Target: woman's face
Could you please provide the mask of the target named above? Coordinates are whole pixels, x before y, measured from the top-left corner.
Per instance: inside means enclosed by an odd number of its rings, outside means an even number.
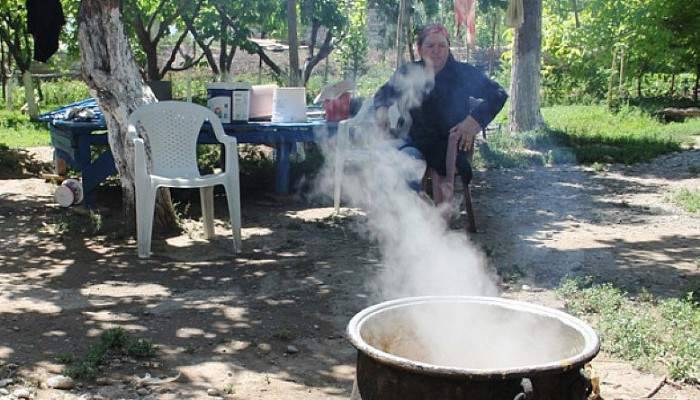
[[[436,74],[438,72],[445,66],[449,53],[449,45],[446,37],[439,33],[430,33],[418,48],[418,53],[428,66],[432,67]]]

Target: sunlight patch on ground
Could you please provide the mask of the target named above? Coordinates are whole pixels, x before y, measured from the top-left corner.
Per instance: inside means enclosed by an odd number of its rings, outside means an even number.
[[[83,313],[93,321],[112,322],[120,322],[133,321],[139,319],[132,314],[124,313],[117,313],[109,311],[101,311],[93,312],[87,311]]]
[[[9,359],[10,357],[14,352],[14,350],[8,347],[4,346],[0,346],[0,359]]]
[[[120,298],[132,297],[137,298],[154,298],[166,296],[170,296],[171,294],[170,290],[164,286],[156,284],[133,284],[126,283],[118,285],[110,284],[102,284],[90,285],[80,291],[81,295],[88,297],[91,296],[98,296]]]
[[[336,216],[334,207],[327,207],[325,208],[315,208],[297,211],[291,211],[284,214],[289,217],[306,221],[314,221],[329,218]],[[365,215],[365,212],[356,208],[341,207],[338,217],[359,216]]]
[[[59,313],[64,309],[52,301],[40,299],[35,297],[15,297],[10,293],[10,289],[7,290],[0,288],[4,292],[8,293],[10,295],[0,295],[0,313],[11,313],[15,314],[28,313],[51,314]]]

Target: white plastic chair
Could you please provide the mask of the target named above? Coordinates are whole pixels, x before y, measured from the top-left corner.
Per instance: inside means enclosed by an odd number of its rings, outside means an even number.
[[[339,215],[341,200],[341,191],[344,174],[344,170],[347,163],[367,164],[371,162],[374,152],[370,150],[373,144],[377,139],[377,135],[363,135],[360,137],[355,136],[351,137],[351,131],[354,130],[362,132],[371,132],[372,127],[367,122],[363,123],[353,119],[342,120],[338,123],[336,143],[334,179],[334,203],[335,213]]]
[[[223,185],[225,189],[233,234],[234,251],[238,252],[241,248],[241,222],[238,151],[236,138],[225,134],[219,118],[210,109],[192,103],[173,101],[163,101],[142,106],[129,116],[129,129],[135,148],[135,179],[138,255],[143,259],[150,256],[152,230],[156,192],[159,187],[192,188],[200,188],[200,194],[205,231],[205,236],[208,240],[214,236],[213,216],[214,212],[213,191],[215,185]],[[197,164],[196,148],[199,132],[205,120],[210,123],[218,141],[225,145],[225,168],[224,172],[201,176]]]

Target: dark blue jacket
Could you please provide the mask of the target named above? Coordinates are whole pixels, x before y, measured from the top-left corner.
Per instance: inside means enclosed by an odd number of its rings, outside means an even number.
[[[410,109],[411,122],[409,133],[413,143],[423,154],[428,165],[443,175],[447,174],[445,162],[449,130],[470,115],[484,128],[489,124],[502,108],[508,96],[502,87],[470,64],[456,61],[450,53],[444,68],[435,76],[434,81],[419,82],[412,85],[406,84],[406,80],[420,81],[418,72],[424,69],[423,61],[402,66],[387,83],[380,88],[374,97],[374,108],[388,107],[398,102]],[[414,97],[407,102],[406,98]]]

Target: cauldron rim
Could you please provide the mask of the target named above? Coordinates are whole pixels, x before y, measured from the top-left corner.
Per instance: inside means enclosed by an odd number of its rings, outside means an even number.
[[[346,332],[348,339],[355,348],[366,356],[378,362],[397,368],[417,373],[458,379],[465,378],[477,380],[499,378],[506,379],[561,372],[581,367],[596,356],[600,349],[600,342],[598,336],[592,328],[582,320],[564,312],[551,308],[535,304],[513,300],[494,297],[474,296],[422,296],[401,298],[380,303],[366,308],[357,313],[348,324]],[[583,337],[585,344],[583,349],[573,356],[548,363],[535,364],[524,367],[498,369],[494,368],[477,369],[473,368],[462,368],[437,365],[412,360],[382,351],[368,344],[361,336],[361,331],[363,324],[376,314],[392,309],[408,306],[429,303],[468,303],[501,306],[508,309],[530,313],[558,319],[561,323],[575,330]]]

